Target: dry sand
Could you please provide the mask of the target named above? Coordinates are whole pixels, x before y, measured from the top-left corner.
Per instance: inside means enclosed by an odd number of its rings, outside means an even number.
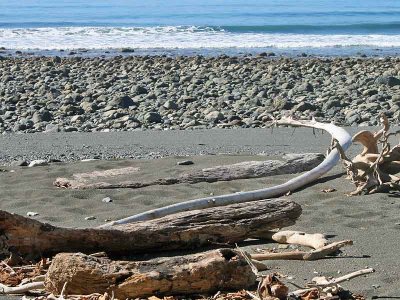
[[[24,215],[29,211],[39,212],[37,219],[57,225],[77,227],[95,226],[103,223],[105,219],[116,219],[153,208],[185,200],[207,196],[212,193],[216,195],[244,190],[251,190],[279,184],[292,177],[285,175],[256,179],[227,182],[170,185],[172,186],[152,186],[134,190],[128,189],[104,190],[74,190],[56,189],[52,184],[56,177],[66,177],[78,172],[130,166],[140,167],[148,178],[167,175],[180,170],[266,158],[265,156],[243,155],[231,155],[193,156],[183,158],[194,160],[195,166],[177,166],[176,162],[184,159],[176,156],[153,160],[123,160],[59,163],[34,168],[10,167],[5,168],[16,172],[0,173],[0,209]],[[381,194],[348,198],[345,194],[355,188],[346,179],[340,166],[337,166],[319,181],[287,197],[301,204],[303,208],[303,214],[295,225],[289,228],[309,232],[321,232],[334,236],[331,240],[353,239],[355,244],[344,249],[344,256],[312,262],[292,261],[275,261],[267,262],[271,269],[293,277],[292,281],[301,286],[316,275],[339,276],[368,266],[376,269],[376,273],[342,284],[352,291],[364,294],[369,298],[378,296],[384,298],[400,298],[400,255],[398,249],[400,242],[400,203],[398,194]],[[288,134],[285,139],[278,136],[273,138],[288,146],[277,149],[270,145],[271,153],[275,154],[283,149],[293,153],[298,148],[317,151],[323,151],[330,140],[326,134],[320,138],[310,138],[311,132],[299,130],[292,139]],[[249,249],[277,246],[270,244],[244,244]],[[250,139],[251,131],[248,137],[238,137],[235,141],[237,147],[251,148],[251,144],[243,145],[236,141]],[[227,152],[224,146],[219,147],[218,138],[212,146],[220,152]],[[334,188],[338,190],[331,193],[320,192],[325,188]],[[232,138],[241,131],[225,131]],[[252,141],[261,145],[265,142],[253,136]],[[103,197],[109,197],[114,201],[110,203],[102,202]],[[84,220],[88,216],[96,216],[95,221]],[[198,144],[201,139],[193,139],[193,145]],[[219,141],[224,142],[223,136]]]

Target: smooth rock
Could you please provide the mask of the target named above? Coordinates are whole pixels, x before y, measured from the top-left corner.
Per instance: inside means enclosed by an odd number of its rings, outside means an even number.
[[[109,197],[106,197],[102,199],[103,204],[104,203],[109,203],[114,201]]]
[[[27,216],[30,217],[38,216],[40,214],[36,212],[27,212]]]
[[[147,123],[161,123],[162,121],[161,115],[158,113],[154,112],[150,112],[144,115],[144,121]]]
[[[194,162],[190,160],[183,160],[185,161],[181,161],[177,162],[177,165],[190,165],[194,164]]]
[[[28,166],[28,162],[26,160],[20,159],[21,160],[16,160],[12,162],[11,161],[11,166]]]
[[[38,160],[34,160],[29,163],[28,167],[31,167],[44,166],[48,165],[48,162],[46,160],[42,160],[40,159]]]
[[[393,76],[388,76],[382,75],[384,76],[379,76],[375,81],[375,83],[380,84],[384,84],[390,86],[388,87],[392,87],[395,86],[400,85],[400,79],[397,78]]]
[[[122,96],[115,97],[109,104],[110,106],[123,108],[127,108],[136,104],[135,103],[130,97],[126,95],[122,95]]]

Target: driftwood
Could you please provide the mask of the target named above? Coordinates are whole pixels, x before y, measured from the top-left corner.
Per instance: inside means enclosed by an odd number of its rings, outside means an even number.
[[[105,189],[128,188],[140,188],[153,185],[169,185],[183,183],[187,183],[192,184],[202,182],[206,182],[229,181],[241,179],[257,178],[285,174],[295,174],[310,170],[323,161],[323,155],[314,153],[305,154],[287,155],[283,157],[285,161],[278,160],[256,161],[250,161],[227,165],[216,166],[199,170],[195,170],[173,177],[163,178],[159,178],[152,181],[145,182],[137,180],[133,181],[124,181],[116,183],[102,182],[88,182],[88,178],[92,179],[96,177],[113,177],[108,174],[127,174],[123,172],[126,168],[121,168],[120,172],[116,169],[101,172],[97,171],[90,173],[74,174],[72,178],[57,178],[53,184],[58,187],[77,189]],[[138,171],[138,168],[128,168],[133,170]]]
[[[34,290],[39,290],[44,288],[44,283],[42,282],[30,282],[32,283],[28,283],[17,286],[11,287],[0,284],[0,294],[23,294],[28,292],[32,292]]]
[[[313,283],[307,285],[310,287],[303,289],[296,290],[290,293],[291,296],[297,297],[301,296],[308,299],[319,299],[322,297],[329,297],[339,294],[337,293],[343,290],[339,283],[347,281],[360,276],[370,274],[376,271],[372,268],[367,268],[357,271],[353,272],[337,278],[329,279],[329,280],[325,277],[315,277],[312,279]],[[311,298],[305,296],[310,294],[308,293],[313,293],[315,297]]]
[[[264,237],[279,243],[282,244],[294,244],[313,248],[313,251],[303,251],[277,252],[279,253],[270,252],[254,254],[249,254],[248,257],[254,261],[271,260],[306,260],[308,261],[321,259],[334,254],[340,249],[345,246],[354,244],[351,240],[347,240],[329,243],[324,234],[318,233],[310,234],[298,231],[279,231],[277,232],[271,232]]]
[[[326,173],[336,165],[340,158],[338,148],[333,148],[323,162],[313,169],[282,184],[268,188],[261,189],[253,191],[243,192],[212,197],[201,198],[163,207],[158,209],[155,209],[119,220],[104,225],[101,227],[109,227],[114,225],[131,223],[146,220],[162,217],[171,214],[183,211],[206,208],[212,206],[222,206],[237,203],[241,203],[276,197],[298,189],[314,181]],[[294,120],[290,118],[286,118],[275,122],[274,124],[281,125],[297,126],[309,127],[324,130],[331,134],[333,139],[339,143],[342,150],[345,151],[351,144],[351,136],[343,129],[332,124],[321,123],[314,120],[308,121],[302,121]]]
[[[275,253],[271,253],[251,254],[250,258],[257,260],[304,260],[309,261],[321,259],[333,254],[337,252],[341,248],[348,245],[352,245],[354,243],[349,240],[334,242],[325,246],[321,247],[309,252],[305,251],[298,251]]]
[[[285,230],[286,231],[271,232],[268,238],[272,240],[281,244],[293,244],[305,246],[310,247],[316,249],[320,248],[328,244],[330,242],[326,238],[324,234],[318,233],[310,234],[305,232]]]
[[[380,116],[380,121],[383,127],[378,132],[372,132],[364,130],[354,135],[353,142],[362,144],[363,148],[362,152],[352,159],[347,158],[340,144],[336,143],[335,147],[339,150],[343,162],[349,178],[356,185],[356,190],[348,195],[359,195],[363,193],[371,194],[377,192],[393,190],[400,191],[400,177],[395,175],[400,172],[400,143],[392,148],[389,142],[389,137],[400,132],[389,132],[390,126],[387,117],[382,113]]]
[[[269,230],[292,225],[301,214],[301,206],[289,200],[274,199],[276,200],[264,200],[248,203],[234,204],[222,207],[216,207],[179,213],[161,218],[143,222],[121,225],[106,229],[97,228],[79,229],[58,227],[0,210],[0,252],[6,253],[10,251],[25,255],[31,254],[48,255],[64,252],[78,252],[91,253],[103,250],[109,254],[126,254],[194,248],[219,243],[235,243],[250,238],[262,238],[270,235]]]
[[[234,250],[228,249],[220,249],[198,254],[175,257],[159,258],[147,261],[138,262],[124,261],[113,261],[107,258],[99,258],[79,253],[63,253],[56,255],[45,279],[45,286],[47,291],[58,295],[66,283],[65,293],[83,294],[100,293],[113,293],[116,298],[121,299],[151,296],[155,295],[160,296],[168,295],[202,293],[210,293],[222,290],[238,290],[251,287],[256,283],[256,277],[250,267],[242,256]]]

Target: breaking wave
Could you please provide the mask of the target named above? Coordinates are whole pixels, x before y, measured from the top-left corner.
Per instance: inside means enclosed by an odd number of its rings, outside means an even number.
[[[53,27],[31,28],[0,28],[0,47],[25,50],[30,49],[77,49],[81,48],[90,49],[107,49],[129,47],[140,49],[160,48],[167,49],[230,48],[306,48],[362,46],[369,47],[400,47],[400,34],[366,34],[332,33],[326,34],[309,30],[305,27],[297,32],[284,27],[277,28],[233,27],[170,26],[159,26],[157,27]],[[398,23],[391,26],[400,26]],[[371,26],[366,23],[366,27]]]

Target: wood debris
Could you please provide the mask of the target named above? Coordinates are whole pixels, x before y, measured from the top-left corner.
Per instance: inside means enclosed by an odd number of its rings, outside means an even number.
[[[399,134],[400,132],[390,132],[390,126],[387,117],[382,113],[379,117],[383,128],[376,132],[372,132],[364,130],[353,136],[353,142],[363,144],[363,151],[351,160],[345,154],[340,144],[334,140],[334,148],[338,149],[349,179],[354,183],[357,189],[348,195],[360,195],[364,193],[369,194],[380,192],[386,192],[392,190],[400,191],[400,178],[396,174],[400,172],[400,144],[391,147],[389,141],[389,137]]]
[[[331,193],[337,191],[335,188],[324,188],[326,189],[322,189],[321,192],[326,193]]]

